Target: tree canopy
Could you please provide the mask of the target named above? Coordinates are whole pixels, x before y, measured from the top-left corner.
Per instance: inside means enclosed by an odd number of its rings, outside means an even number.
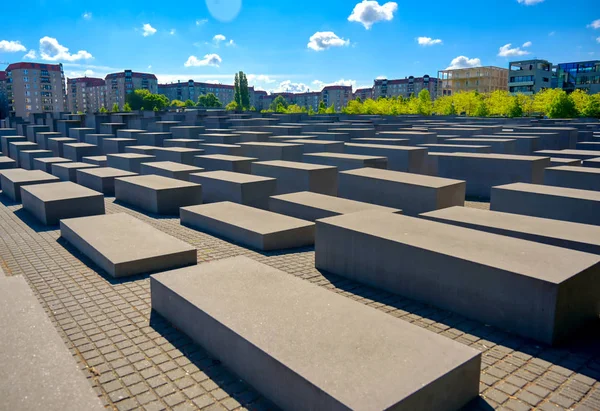
[[[152,94],[149,90],[143,89],[137,89],[127,95],[126,100],[132,110],[139,110],[143,107],[147,110],[155,110],[153,109],[161,110],[165,108],[169,105],[169,99],[165,96],[161,94]]]
[[[215,95],[214,93],[207,93],[209,94],[199,96],[198,99],[197,107],[208,108],[218,108],[222,107],[222,103],[219,100]]]

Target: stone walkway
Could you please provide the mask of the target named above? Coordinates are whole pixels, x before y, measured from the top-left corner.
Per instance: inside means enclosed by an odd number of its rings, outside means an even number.
[[[50,230],[38,224],[16,204],[10,203],[2,195],[0,206],[0,265],[7,275],[23,275],[26,279],[94,388],[108,409],[193,410],[271,409],[276,408],[185,336],[151,311],[148,275],[116,280],[96,271],[96,267],[61,238],[58,230]],[[328,274],[324,275],[314,268],[313,248],[277,253],[258,253],[182,226],[177,218],[156,218],[113,203],[113,199],[106,199],[107,213],[125,212],[197,247],[199,263],[242,254],[409,322],[476,348],[483,352],[480,398],[467,406],[469,410],[509,409],[515,411],[532,409],[551,410],[565,409],[600,410],[600,322],[587,330],[569,346],[554,348],[535,343],[451,313]],[[487,203],[468,203],[469,207],[488,208]]]

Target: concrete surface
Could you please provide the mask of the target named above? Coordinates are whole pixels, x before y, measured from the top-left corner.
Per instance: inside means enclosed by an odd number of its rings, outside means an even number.
[[[202,185],[203,199],[205,203],[228,201],[253,207],[265,209],[269,209],[269,197],[275,194],[276,190],[276,179],[272,178],[258,176],[242,173],[237,173],[226,171],[209,171],[190,175],[190,181]]]
[[[336,167],[287,161],[264,161],[252,163],[252,174],[277,179],[277,185],[276,194],[283,194],[301,191],[310,191],[328,195],[336,196],[338,189],[338,171]]]

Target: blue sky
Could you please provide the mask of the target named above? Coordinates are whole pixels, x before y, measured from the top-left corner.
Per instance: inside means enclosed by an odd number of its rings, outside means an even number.
[[[109,0],[102,2],[77,2],[70,0],[43,0],[28,2],[25,8],[17,1],[11,0],[10,19],[4,19],[0,34],[0,62],[34,61],[63,62],[67,77],[90,76],[104,77],[106,73],[128,69],[155,73],[161,82],[191,79],[232,84],[235,71],[244,70],[249,76],[250,84],[269,91],[319,89],[325,84],[351,84],[355,87],[370,86],[376,77],[401,78],[406,76],[437,75],[437,71],[451,66],[490,65],[506,67],[509,60],[537,57],[559,62],[600,59],[600,0],[501,0],[407,1],[387,2],[347,0],[294,1],[256,0],[181,0],[171,6],[165,1]]]

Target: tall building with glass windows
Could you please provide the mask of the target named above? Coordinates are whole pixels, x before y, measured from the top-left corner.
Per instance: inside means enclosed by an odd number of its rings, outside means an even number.
[[[509,62],[509,78],[508,84],[509,92],[513,94],[519,93],[529,95],[539,92],[543,89],[552,87],[552,63],[545,60],[535,59],[529,60]]]
[[[591,61],[563,63],[555,65],[553,68],[552,88],[561,88],[568,93],[577,89],[581,89],[591,94],[600,93],[600,60],[595,60]]]
[[[106,92],[106,104],[109,109],[116,103],[121,109],[126,102],[127,95],[138,89],[144,89],[148,90],[152,93],[158,93],[158,82],[156,77],[154,74],[133,72],[132,70],[126,70],[122,72],[107,74],[105,78]]]

